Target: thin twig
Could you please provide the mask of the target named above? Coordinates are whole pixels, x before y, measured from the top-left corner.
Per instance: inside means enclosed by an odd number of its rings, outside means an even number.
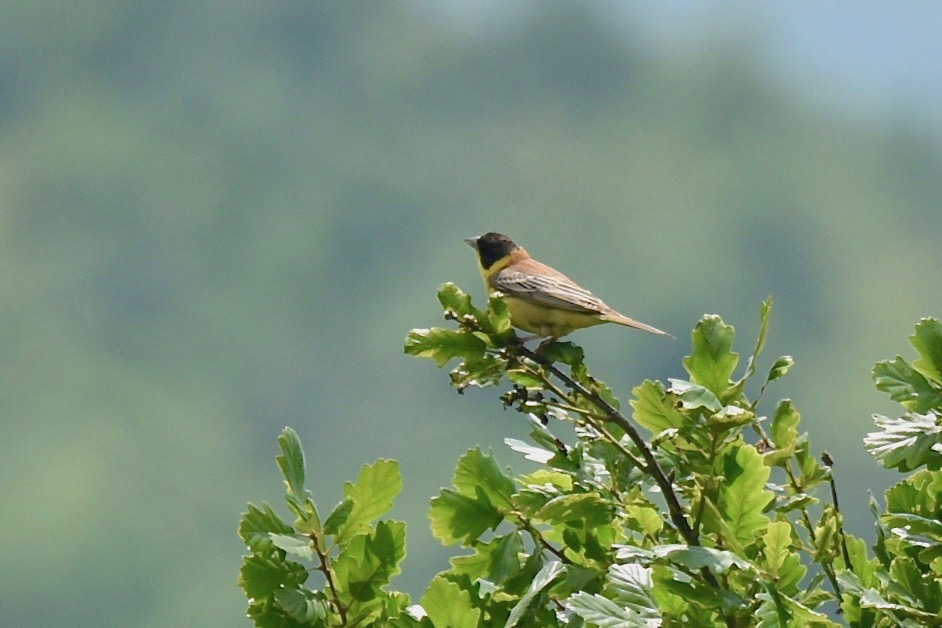
[[[822,568],[835,593],[837,601],[840,602],[841,596],[841,589],[832,566],[827,562],[822,560],[821,563]],[[803,507],[800,508],[801,519],[808,533],[812,544],[816,544],[816,535],[814,530],[814,526],[808,514],[807,508]],[[805,492],[799,484],[792,469],[791,463],[791,459],[787,459],[782,467],[788,477],[790,485],[795,492]],[[763,439],[774,444],[760,424],[755,423],[754,427]]]
[[[833,473],[833,467],[834,461],[832,456],[827,451],[823,451],[821,457],[823,462],[829,469],[828,479],[830,486],[834,508],[837,518],[837,529],[841,542],[841,547],[846,569],[852,568],[848,549],[842,523],[842,516],[839,508],[836,484]]]

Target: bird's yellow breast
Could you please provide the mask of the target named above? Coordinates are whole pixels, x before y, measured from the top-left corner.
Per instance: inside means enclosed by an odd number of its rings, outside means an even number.
[[[558,338],[578,329],[593,326],[606,322],[597,315],[586,314],[537,304],[506,295],[505,300],[513,325],[521,330],[544,337]]]

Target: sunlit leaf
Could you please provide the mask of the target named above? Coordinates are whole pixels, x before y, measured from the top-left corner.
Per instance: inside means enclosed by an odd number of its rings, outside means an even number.
[[[402,479],[398,462],[391,460],[379,460],[372,465],[363,465],[355,485],[347,482],[344,487],[345,499],[352,503],[349,513],[336,533],[335,542],[342,544],[346,539],[368,530],[372,522],[390,510],[394,499],[402,489]]]
[[[716,315],[705,315],[697,325],[692,334],[693,352],[682,360],[692,382],[705,387],[722,400],[724,394],[730,385],[730,379],[739,359],[738,354],[732,352],[732,344],[735,336],[734,329]]]
[[[375,599],[383,586],[388,584],[392,576],[399,572],[399,565],[405,553],[405,524],[395,521],[380,521],[369,533],[358,535],[347,541],[333,565],[338,587],[347,599],[363,602]]]
[[[615,602],[620,606],[631,610],[643,618],[654,619],[660,616],[657,604],[652,596],[653,583],[651,569],[637,564],[615,564],[609,567],[607,574],[607,581]]]
[[[475,545],[475,551],[473,555],[455,557],[450,560],[454,573],[467,575],[472,580],[483,578],[497,584],[502,584],[505,580],[514,575],[521,569],[521,561],[520,556],[524,550],[523,542],[520,533],[515,532]]]
[[[798,436],[797,427],[800,421],[800,414],[789,399],[785,399],[781,401],[777,407],[771,423],[771,435],[776,448],[784,449],[793,447],[796,443]]]
[[[433,626],[446,626],[450,628],[477,628],[480,622],[481,612],[472,606],[470,594],[455,584],[438,575],[431,583],[420,601],[421,604]]]
[[[746,546],[750,545],[758,534],[761,534],[768,523],[768,518],[762,511],[775,496],[765,488],[771,470],[764,463],[761,455],[750,445],[744,444],[722,457],[722,470],[724,480],[721,486],[717,504],[724,519],[728,524],[739,542]]]
[[[458,461],[454,475],[453,484],[460,494],[475,499],[481,490],[486,495],[489,503],[498,508],[511,508],[511,499],[515,490],[514,482],[505,472],[501,470],[493,456],[483,453],[479,448],[468,450]]]
[[[482,494],[477,498],[469,497],[448,489],[443,489],[433,500],[429,514],[433,534],[444,543],[449,545],[461,541],[467,545],[479,537],[487,530],[496,527],[502,520],[502,514]]]
[[[552,499],[535,514],[534,518],[551,523],[561,524],[576,520],[584,521],[586,526],[590,528],[612,521],[613,515],[613,508],[611,503],[601,497],[597,492],[562,495]]]
[[[442,328],[433,328],[429,329],[414,329],[410,331],[406,339],[404,350],[405,354],[433,359],[440,368],[454,358],[477,359],[482,357],[486,349],[486,343],[474,334],[463,331],[459,331]]]
[[[634,397],[630,402],[633,412],[633,419],[656,435],[667,429],[682,427],[687,420],[684,416],[675,406],[676,397],[667,396],[662,383],[649,380],[645,380],[641,385],[633,389],[632,393]]]
[[[577,592],[568,599],[565,606],[591,625],[603,628],[624,628],[625,626],[650,627],[660,626],[662,622],[658,619],[645,619],[629,609],[621,607],[614,602],[598,594],[591,594],[584,592]]]
[[[532,445],[516,439],[509,438],[505,438],[504,441],[512,450],[523,454],[526,459],[536,462],[540,464],[545,464],[555,456],[557,452],[553,451],[549,451],[543,448]]]
[[[777,521],[769,524],[762,538],[764,547],[764,566],[774,578],[778,578],[780,570],[791,551],[792,539],[791,525],[786,521]]]
[[[897,468],[904,473],[925,465],[932,469],[938,469],[942,464],[942,452],[938,449],[942,441],[942,423],[939,416],[934,413],[925,414],[909,413],[900,418],[894,419],[878,415],[872,417],[880,431],[869,433],[864,439],[865,448],[887,468]]]

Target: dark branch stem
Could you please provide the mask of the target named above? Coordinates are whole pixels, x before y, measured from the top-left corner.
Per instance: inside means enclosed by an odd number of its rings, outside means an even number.
[[[572,390],[589,400],[602,410],[609,419],[620,427],[629,437],[638,449],[644,462],[644,471],[651,475],[660,489],[667,505],[670,517],[675,526],[688,545],[700,546],[699,538],[687,521],[673,486],[660,466],[652,451],[638,431],[625,416],[598,395],[571,378],[553,364],[549,363],[538,354],[520,345],[515,350],[537,363],[542,365]]]
[[[315,551],[319,558],[321,564],[318,570],[324,573],[327,585],[330,589],[333,604],[336,606],[343,625],[347,625],[347,608],[340,600],[338,591],[334,582],[332,570],[329,564],[329,559],[325,552],[321,549],[320,543],[315,533],[311,533],[310,537],[313,543]]]

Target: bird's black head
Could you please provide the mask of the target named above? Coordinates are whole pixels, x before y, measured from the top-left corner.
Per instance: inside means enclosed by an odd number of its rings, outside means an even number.
[[[508,236],[494,232],[490,232],[476,238],[467,239],[468,244],[477,250],[481,265],[485,270],[490,268],[493,264],[520,248]]]

